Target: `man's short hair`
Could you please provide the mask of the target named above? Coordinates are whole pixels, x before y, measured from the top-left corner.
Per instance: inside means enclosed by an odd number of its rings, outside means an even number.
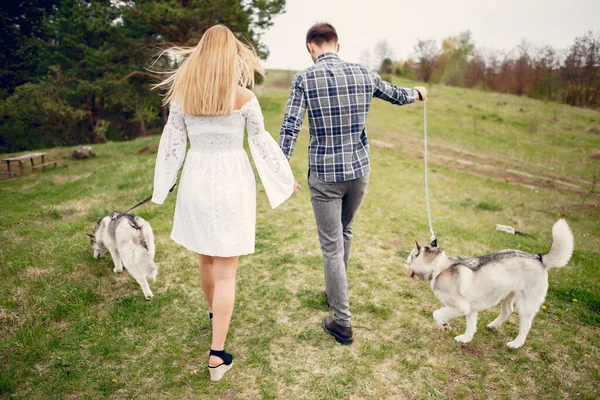
[[[333,41],[337,44],[338,40],[338,36],[336,30],[331,24],[324,22],[314,24],[308,31],[306,37],[306,43],[313,43],[319,46],[326,42],[328,43]]]

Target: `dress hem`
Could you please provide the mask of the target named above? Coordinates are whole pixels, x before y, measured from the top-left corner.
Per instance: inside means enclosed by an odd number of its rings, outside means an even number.
[[[223,253],[217,254],[217,252],[211,251],[202,251],[192,248],[181,241],[177,240],[172,234],[170,237],[173,241],[179,245],[184,247],[189,250],[198,254],[214,257],[233,257],[253,254],[255,251],[254,247],[251,251],[246,250],[239,252]]]

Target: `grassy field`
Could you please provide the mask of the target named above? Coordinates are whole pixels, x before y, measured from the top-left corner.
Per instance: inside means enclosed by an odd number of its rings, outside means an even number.
[[[172,194],[163,206],[147,205],[137,210],[155,229],[159,277],[151,286],[155,296],[149,303],[129,273],[114,275],[109,257],[95,261],[86,235],[102,215],[126,208],[151,193],[155,150],[137,154],[141,148],[158,144],[159,136],[93,146],[96,158],[77,162],[68,159],[72,148],[50,149],[48,158],[69,166],[0,182],[0,336],[0,397],[22,399],[68,398],[159,399],[199,398],[246,399],[526,399],[539,398],[596,399],[600,397],[600,187],[593,189],[593,177],[600,178],[600,160],[591,157],[600,150],[600,112],[505,95],[437,86],[431,88],[428,109],[432,169],[430,178],[433,218],[440,246],[451,254],[470,256],[511,248],[537,253],[549,250],[552,224],[563,215],[575,234],[575,253],[567,268],[550,270],[548,295],[523,348],[511,351],[504,345],[518,333],[518,317],[514,313],[500,331],[490,332],[484,328],[499,312],[499,306],[479,314],[478,331],[470,345],[458,345],[452,337],[464,331],[464,319],[454,320],[452,333],[438,331],[430,314],[441,305],[426,283],[409,279],[404,261],[415,239],[425,243],[429,237],[424,201],[422,155],[422,106],[398,107],[375,101],[368,121],[373,168],[366,198],[356,221],[349,280],[355,339],[353,346],[340,346],[321,329],[321,320],[328,314],[319,245],[306,182],[308,131],[304,127],[291,163],[304,190],[276,210],[271,210],[259,184],[256,254],[240,259],[237,302],[226,347],[237,357],[233,370],[219,384],[211,384],[206,368],[211,330],[198,277],[196,256],[169,240],[175,198]],[[283,89],[292,75],[276,72],[259,92],[268,130],[276,137],[288,91]],[[496,223],[511,225],[535,237],[511,236],[494,230]],[[417,83],[397,81],[400,85],[413,86]]]

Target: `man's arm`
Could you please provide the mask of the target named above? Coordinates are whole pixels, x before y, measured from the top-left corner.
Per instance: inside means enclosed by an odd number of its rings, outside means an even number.
[[[302,78],[301,74],[297,74],[294,78],[292,85],[290,96],[287,102],[285,112],[284,119],[281,128],[279,140],[279,145],[287,159],[289,160],[294,150],[297,138],[301,128],[306,109],[306,102]]]
[[[374,85],[374,97],[376,97],[394,104],[401,105],[413,103],[418,100],[422,101],[426,100],[426,89],[423,87],[418,87],[414,89],[406,88],[401,88],[386,81],[382,80],[378,74],[371,72],[370,75]]]

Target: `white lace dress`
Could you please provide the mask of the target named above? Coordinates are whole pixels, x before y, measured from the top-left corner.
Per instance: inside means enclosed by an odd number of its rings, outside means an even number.
[[[294,178],[289,164],[280,148],[264,127],[263,116],[258,102],[255,96],[241,108],[226,116],[194,116],[183,113],[177,104],[172,104],[168,120],[161,137],[155,167],[153,203],[162,204],[176,180],[178,172],[187,157],[177,190],[177,197],[171,238],[177,243],[192,251],[205,255],[227,257],[253,253],[255,248],[256,190],[254,174],[244,147],[244,127],[248,132],[248,140],[253,159],[272,208],[276,208],[292,195],[294,183]],[[190,148],[186,157],[187,136],[190,141]]]

